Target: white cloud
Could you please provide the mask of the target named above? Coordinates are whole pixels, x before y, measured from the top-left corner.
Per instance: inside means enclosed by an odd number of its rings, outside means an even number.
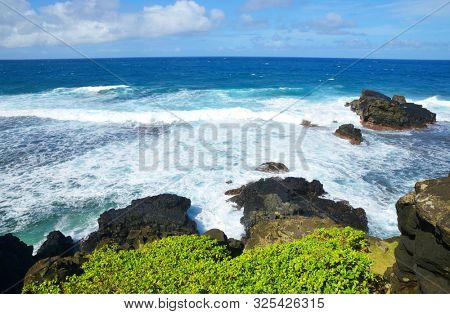
[[[32,10],[28,2],[23,0],[8,1],[10,5],[26,17],[57,37],[71,44],[82,44],[106,42],[129,38],[154,38],[163,36],[189,33],[204,32],[210,30],[221,20],[225,17],[224,13],[217,9],[213,9],[208,13],[204,7],[191,0],[179,0],[169,5],[153,5],[144,7],[140,12],[132,13],[122,13],[118,11],[119,1],[115,0],[75,0],[64,2],[59,2],[43,7],[37,12]],[[58,41],[7,8],[3,8],[0,12],[0,45],[7,48],[57,44]]]
[[[259,19],[255,19],[252,15],[248,14],[241,14],[239,18],[239,22],[240,26],[242,26],[246,28],[254,28],[263,27],[267,25],[267,21],[265,20]]]
[[[246,12],[255,11],[269,8],[274,7],[283,7],[288,6],[290,5],[292,1],[290,0],[247,0],[245,4],[243,5],[242,10]]]
[[[300,25],[299,29],[306,32],[311,31],[319,34],[332,35],[363,35],[360,33],[356,33],[349,30],[356,26],[353,22],[345,19],[337,13],[331,12],[324,16],[313,20],[308,21]]]

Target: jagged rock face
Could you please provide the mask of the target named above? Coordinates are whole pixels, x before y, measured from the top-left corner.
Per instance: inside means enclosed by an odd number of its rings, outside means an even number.
[[[363,140],[361,130],[357,128],[355,128],[353,124],[346,124],[339,126],[339,128],[335,131],[335,135],[341,138],[346,139],[352,144],[355,145],[360,145]]]
[[[27,245],[18,238],[11,234],[0,236],[0,293],[20,293],[22,288],[22,280],[29,267],[33,264],[33,247]]]
[[[401,198],[396,204],[399,228],[402,234],[399,245],[395,252],[397,261],[394,271],[397,278],[396,287],[397,291],[404,291],[417,292],[419,288],[422,293],[450,293],[450,177],[416,182],[415,192],[407,194]]]
[[[111,242],[117,243],[125,248],[136,248],[145,243],[151,241],[169,236],[188,234],[196,234],[196,224],[187,215],[187,211],[191,205],[190,199],[171,194],[163,194],[132,201],[131,205],[125,208],[119,209],[112,209],[102,214],[98,220],[99,230],[91,234],[86,240],[81,243],[81,250],[89,252],[104,243]]]
[[[322,184],[318,181],[314,180],[309,182],[302,178],[289,177],[284,179],[275,178],[261,179],[256,182],[250,183],[241,187],[240,193],[229,199],[236,204],[238,208],[243,208],[244,212],[244,216],[241,220],[248,232],[252,227],[260,222],[296,216],[310,216],[327,217],[341,225],[349,226],[366,231],[368,230],[366,212],[361,208],[354,208],[344,201],[337,202],[319,197],[325,194]]]
[[[73,241],[70,236],[65,236],[59,231],[52,231],[47,235],[47,239],[41,246],[37,252],[35,259],[38,260],[49,257],[56,256],[66,256],[73,255],[76,249]]]
[[[368,90],[363,90],[360,98],[349,103],[347,105],[360,116],[361,122],[365,127],[382,130],[385,129],[392,130],[396,130],[426,127],[429,124],[436,122],[436,114],[433,113],[419,105],[411,103],[407,103],[403,96],[396,96],[392,99],[387,96],[377,92]]]
[[[282,163],[274,162],[267,162],[262,164],[255,169],[258,171],[272,173],[282,173],[289,172],[289,168]]]
[[[79,275],[82,273],[81,264],[87,260],[86,256],[82,252],[78,252],[73,256],[63,257],[57,256],[45,258],[40,260],[33,265],[26,273],[24,280],[24,285],[35,283],[40,283],[44,281],[53,281],[51,280],[64,281],[67,276],[75,275]]]

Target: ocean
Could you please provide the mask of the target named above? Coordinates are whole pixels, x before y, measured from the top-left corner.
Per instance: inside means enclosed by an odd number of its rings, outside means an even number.
[[[347,59],[276,58],[150,58],[71,60],[0,61],[0,234],[12,232],[28,244],[39,245],[50,231],[58,230],[79,240],[96,229],[98,216],[107,209],[124,207],[134,199],[162,193],[173,193],[190,198],[193,204],[188,214],[196,221],[200,232],[213,228],[222,229],[228,236],[239,238],[244,231],[240,221],[242,213],[227,202],[226,190],[269,175],[254,170],[260,161],[282,161],[292,170],[282,176],[296,176],[322,181],[329,198],[348,200],[352,206],[364,208],[368,214],[370,233],[383,238],[398,234],[395,203],[400,196],[412,190],[417,180],[448,175],[450,167],[450,61],[378,60],[363,60],[348,68],[355,60]],[[342,123],[352,123],[360,127],[359,117],[343,104],[358,97],[363,88],[370,88],[388,95],[405,95],[408,100],[422,105],[437,114],[437,123],[425,129],[408,131],[376,131],[363,129],[364,144],[354,147],[332,133]],[[292,128],[302,130],[301,120],[308,120],[319,127],[307,128],[292,148]],[[142,167],[142,132],[151,151],[146,156],[156,167]],[[217,157],[205,165],[193,160],[213,156]],[[184,167],[172,166],[167,160],[178,160]],[[269,120],[277,125],[266,133]],[[261,158],[261,149],[269,154]],[[295,162],[301,152],[301,163]],[[244,150],[247,162],[242,163]]]

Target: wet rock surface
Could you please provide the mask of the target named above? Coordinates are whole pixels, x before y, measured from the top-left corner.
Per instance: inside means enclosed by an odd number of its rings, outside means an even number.
[[[346,124],[339,126],[339,128],[335,131],[335,135],[341,138],[348,140],[351,144],[356,145],[358,145],[362,143],[363,139],[361,130],[357,128],[355,128],[353,124]]]
[[[417,128],[421,128],[425,127],[429,124],[436,122],[436,114],[431,112],[420,105],[412,103],[407,103],[405,97],[396,95],[393,99],[381,93],[369,90],[363,90],[360,98],[347,104],[350,108],[360,116],[361,122],[365,127],[380,130],[397,130]]]
[[[366,231],[368,230],[366,212],[361,208],[354,208],[344,201],[333,201],[322,197],[325,193],[322,184],[316,180],[309,182],[302,178],[288,177],[284,179],[273,177],[250,183],[239,188],[241,192],[228,200],[234,202],[239,209],[243,209],[244,215],[241,221],[248,232],[252,227],[261,222],[297,216],[304,216],[308,217],[315,216],[323,218],[329,218],[338,224],[345,226],[349,226]]]
[[[255,169],[258,171],[272,173],[284,173],[289,172],[289,168],[282,163],[274,162],[267,162],[262,164]]]

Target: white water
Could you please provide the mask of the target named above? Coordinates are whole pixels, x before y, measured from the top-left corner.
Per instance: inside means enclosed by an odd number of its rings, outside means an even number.
[[[367,212],[372,233],[381,236],[397,234],[395,209],[394,205],[399,196],[411,189],[417,179],[424,178],[432,171],[444,171],[450,163],[442,163],[442,169],[430,163],[429,156],[405,145],[416,136],[414,132],[390,133],[362,130],[366,142],[358,148],[334,136],[333,131],[342,123],[360,124],[358,117],[343,105],[354,97],[338,97],[312,101],[290,96],[257,97],[254,90],[228,91],[224,90],[182,91],[133,99],[119,99],[115,98],[132,90],[126,86],[101,86],[70,89],[59,89],[44,93],[9,96],[0,96],[0,117],[23,117],[30,116],[68,122],[40,126],[19,128],[9,132],[67,134],[76,139],[67,145],[82,145],[87,138],[111,136],[111,141],[54,163],[12,169],[0,175],[0,193],[5,201],[0,203],[0,208],[6,208],[2,221],[16,221],[14,230],[0,230],[4,232],[27,230],[32,223],[43,223],[41,234],[57,228],[77,238],[84,236],[96,228],[96,220],[101,210],[82,211],[81,206],[91,203],[100,204],[107,198],[122,206],[128,205],[132,199],[168,192],[188,197],[193,201],[190,214],[198,222],[200,231],[219,227],[231,237],[239,238],[244,230],[239,221],[242,214],[229,204],[223,192],[268,175],[253,170],[259,163],[270,160],[284,162],[291,170],[288,175],[321,180],[329,197],[348,200],[354,207],[363,207]],[[116,129],[138,124],[171,124],[169,142],[173,144],[168,149],[162,137],[148,137],[159,158],[158,167],[145,172],[139,169],[139,146],[136,129],[130,128],[131,139],[118,141],[114,139]],[[437,113],[439,122],[450,121],[450,102],[436,97],[415,101]],[[282,131],[275,129],[262,137],[258,135],[258,128],[248,129],[244,143],[242,131],[248,122],[261,126],[272,118],[282,126]],[[322,127],[309,128],[301,145],[292,144],[291,127],[297,137],[304,129],[298,124],[304,119]],[[206,136],[205,144],[198,140],[206,122],[217,128],[216,136]],[[428,169],[411,175],[407,169],[416,163],[430,164]],[[266,139],[270,139],[271,147],[269,155],[261,157],[256,148],[267,148]],[[223,123],[233,123],[238,126],[230,138]],[[55,201],[59,201],[70,208],[59,214]],[[438,147],[434,153],[436,157],[445,159],[446,147],[440,152]],[[175,124],[180,119],[193,125],[192,134],[184,124]],[[37,150],[31,153],[33,159],[46,158]],[[213,148],[218,160],[208,163]],[[206,166],[199,166],[201,151],[206,160]],[[307,167],[296,157],[298,153],[303,153]],[[183,144],[181,152],[177,154],[174,143]],[[440,126],[430,128],[430,132],[440,132]],[[175,167],[174,160],[188,169]],[[149,152],[146,162],[154,161]],[[288,111],[277,114],[288,106],[292,106]],[[160,107],[169,105],[170,113]],[[194,158],[190,153],[189,147],[194,151]],[[246,147],[246,159],[242,147]]]

